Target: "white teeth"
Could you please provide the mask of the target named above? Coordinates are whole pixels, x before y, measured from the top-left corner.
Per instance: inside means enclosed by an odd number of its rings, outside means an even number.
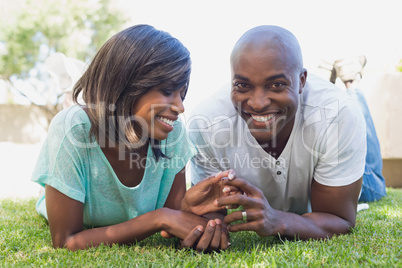
[[[263,116],[251,115],[253,119],[259,122],[266,122],[273,118],[276,114],[271,114],[267,116]]]
[[[170,120],[166,118],[162,117],[158,117],[159,120],[171,126],[173,126],[174,121],[172,120]]]

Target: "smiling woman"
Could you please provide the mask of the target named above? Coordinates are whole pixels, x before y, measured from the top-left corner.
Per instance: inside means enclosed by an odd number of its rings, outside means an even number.
[[[189,81],[191,64],[188,50],[176,39],[172,37],[165,37],[166,33],[161,31],[155,32],[150,31],[145,27],[136,27],[135,30],[130,28],[113,37],[104,44],[85,73],[74,88],[74,98],[76,102],[79,94],[83,93],[83,99],[91,109],[86,110],[92,125],[91,126],[90,134],[95,136],[98,140],[114,140],[129,148],[136,145],[150,131],[149,124],[147,129],[140,129],[143,133],[141,138],[137,133],[139,128],[138,124],[142,124],[141,116],[133,118],[136,112],[134,105],[139,109],[144,103],[143,99],[148,102],[154,98],[158,98],[149,104],[154,108],[158,105],[177,105],[182,106],[181,100],[177,103],[170,103],[172,99],[160,100],[161,96],[166,92],[165,86],[169,89],[169,94],[180,88],[186,93]],[[154,145],[154,151],[157,157],[161,156],[159,149]],[[158,139],[153,139],[155,145],[159,144]],[[135,124],[127,124],[126,121],[133,121]],[[156,86],[161,87],[155,91]],[[173,111],[177,115],[179,111]]]
[[[192,246],[202,234],[208,220],[198,215],[180,210],[183,201],[186,196],[185,165],[196,151],[187,139],[184,126],[178,116],[184,112],[183,101],[187,91],[191,67],[190,53],[177,39],[148,25],[138,25],[126,29],[109,39],[101,48],[83,75],[75,85],[73,94],[76,105],[59,113],[51,123],[48,136],[40,153],[33,177],[34,181],[45,187],[45,192],[37,202],[37,212],[48,219],[54,247],[68,247],[72,251],[102,244],[134,243],[164,229],[166,236],[173,235],[183,239],[183,245]],[[199,249],[207,249],[210,245],[214,248],[228,248],[227,237],[221,231],[221,222],[213,219],[209,223],[203,245]],[[77,100],[81,94],[86,104],[79,104]]]
[[[173,123],[178,119],[178,115],[184,112],[184,107],[182,101],[184,95],[188,87],[183,86],[181,90],[166,91],[165,85],[151,88],[151,89],[138,99],[136,104],[132,112],[138,118],[143,119],[141,124],[142,134],[146,134],[154,140],[164,140],[173,129]]]

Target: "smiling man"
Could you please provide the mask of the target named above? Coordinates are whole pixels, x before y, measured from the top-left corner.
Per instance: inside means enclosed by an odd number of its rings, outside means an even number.
[[[259,26],[248,31],[237,42],[231,54],[231,87],[225,87],[203,102],[194,110],[188,125],[191,139],[198,149],[198,155],[192,160],[191,169],[192,183],[196,184],[199,180],[224,170],[233,169],[237,175],[235,179],[224,183],[243,189],[244,195],[233,195],[216,200],[216,206],[241,205],[245,210],[234,212],[224,218],[227,225],[239,220],[244,222],[230,225],[228,230],[234,232],[248,230],[254,231],[261,236],[279,235],[304,239],[315,238],[326,238],[336,234],[348,233],[355,224],[357,206],[365,164],[366,146],[364,119],[356,103],[343,92],[330,83],[310,74],[304,69],[300,46],[293,34],[282,28],[275,26]]]

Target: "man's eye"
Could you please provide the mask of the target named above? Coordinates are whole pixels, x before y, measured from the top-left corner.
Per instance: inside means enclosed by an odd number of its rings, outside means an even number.
[[[249,85],[245,83],[237,82],[234,83],[235,87],[236,87],[240,89],[248,89],[249,87]]]
[[[282,82],[275,82],[277,83],[273,83],[271,86],[271,88],[280,88],[284,86],[285,84]]]

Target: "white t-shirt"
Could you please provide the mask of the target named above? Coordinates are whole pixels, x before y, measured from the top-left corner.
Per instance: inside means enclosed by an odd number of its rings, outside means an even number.
[[[341,186],[350,184],[361,178],[364,172],[366,149],[366,139],[365,122],[357,103],[344,92],[328,82],[316,76],[309,74],[306,85],[299,99],[299,105],[291,135],[281,155],[277,159],[265,152],[251,134],[245,122],[236,111],[230,99],[230,86],[225,87],[198,105],[187,122],[187,127],[190,138],[198,150],[198,154],[191,160],[191,176],[193,184],[206,177],[227,169],[234,169],[238,177],[246,180],[262,190],[270,205],[276,209],[303,214],[311,211],[310,202],[311,184],[313,178],[321,184],[329,186]]]

